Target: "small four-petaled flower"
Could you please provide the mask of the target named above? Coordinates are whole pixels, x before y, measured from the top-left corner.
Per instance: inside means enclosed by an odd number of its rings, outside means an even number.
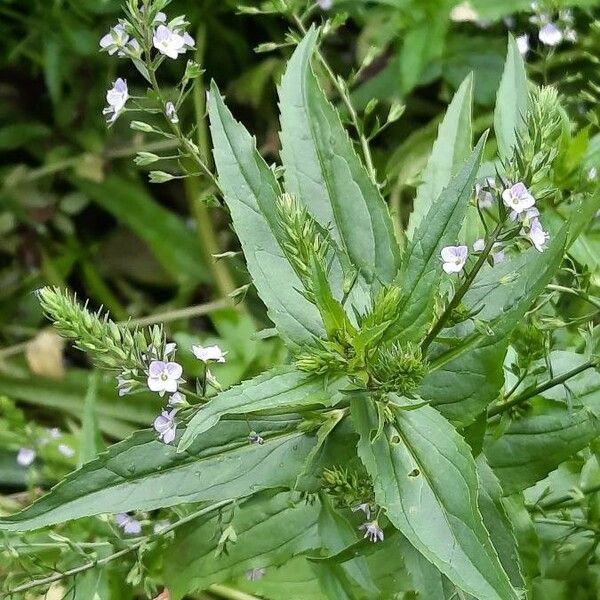
[[[139,535],[141,532],[141,524],[138,520],[131,516],[125,513],[120,513],[115,516],[115,521],[125,534],[132,535]]]
[[[364,532],[364,538],[369,540],[374,543],[379,541],[383,541],[384,537],[384,532],[379,526],[377,520],[374,521],[366,522],[361,525],[359,529]]]
[[[171,393],[177,392],[179,381],[183,372],[182,366],[175,362],[167,362],[159,360],[152,360],[149,365],[147,383],[149,389],[154,392],[158,392],[162,397],[166,392]]]
[[[545,232],[538,218],[534,218],[531,222],[529,228],[521,228],[520,234],[531,242],[538,252],[544,252],[545,245],[549,238],[549,234]]]
[[[36,452],[33,448],[23,447],[19,449],[17,456],[17,463],[22,466],[27,466],[31,465],[34,461],[36,457]]]
[[[218,345],[204,347],[200,345],[192,345],[192,351],[195,357],[206,364],[207,363],[212,362],[225,363],[225,354]]]
[[[533,196],[522,182],[518,182],[506,189],[502,193],[502,198],[506,207],[510,208],[517,215],[534,206],[535,202],[535,198]]]
[[[178,409],[174,409],[170,411],[163,410],[161,414],[154,421],[153,427],[159,435],[159,439],[168,445],[174,441],[176,434],[177,424],[175,419]]]
[[[106,95],[107,107],[103,109],[103,113],[107,118],[107,122],[110,124],[114,123],[118,117],[123,112],[126,103],[129,97],[127,82],[123,78],[119,78],[113,83],[113,87],[107,91]]]
[[[467,246],[462,245],[460,246],[450,246],[444,247],[441,251],[441,256],[443,263],[442,268],[447,273],[459,273],[463,268],[468,256],[468,250]]]
[[[169,121],[174,124],[178,124],[179,120],[174,103],[170,101],[165,104],[165,114]]]
[[[371,507],[369,503],[361,503],[351,508],[352,512],[363,512],[367,519],[370,519],[371,513]]]

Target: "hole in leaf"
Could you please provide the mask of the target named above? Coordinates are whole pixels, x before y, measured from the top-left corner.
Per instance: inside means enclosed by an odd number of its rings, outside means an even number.
[[[408,475],[410,477],[416,477],[420,475],[420,471],[418,468],[414,468]]]
[[[396,435],[394,435],[391,439],[391,443],[394,444],[399,444],[400,442],[400,437]]]

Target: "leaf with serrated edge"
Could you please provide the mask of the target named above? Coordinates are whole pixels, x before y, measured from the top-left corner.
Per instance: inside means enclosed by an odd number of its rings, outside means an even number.
[[[222,420],[219,424],[199,438],[186,453],[177,453],[176,448],[158,441],[155,431],[146,430],[138,432],[126,440],[110,447],[110,449],[68,476],[47,494],[19,513],[0,519],[0,530],[21,531],[34,529],[77,518],[110,512],[115,513],[136,510],[151,510],[189,502],[218,501],[228,498],[242,498],[262,489],[293,486],[297,475],[314,443],[314,438],[293,430],[299,419],[283,415],[279,417]],[[247,438],[249,425],[266,440],[262,445],[248,445]]]
[[[411,411],[396,410],[394,423],[386,426],[383,435],[371,444],[370,437],[377,424],[374,407],[367,398],[352,400],[352,418],[359,433],[358,453],[373,481],[376,500],[385,510],[388,518],[422,554],[459,587],[479,598],[490,600],[517,600],[518,596],[502,567],[485,528],[477,503],[478,480],[475,463],[467,444],[451,425],[433,407],[427,406]]]
[[[269,314],[282,336],[295,344],[305,343],[323,335],[323,327],[317,310],[300,292],[302,284],[285,257],[274,233],[277,229],[276,202],[282,192],[274,174],[257,151],[255,141],[241,124],[234,119],[222,100],[217,86],[212,83],[208,106],[211,132],[214,146],[213,154],[219,177],[219,184],[232,217],[234,228],[240,240],[250,274],[261,298],[267,306]]]
[[[461,84],[454,96],[439,127],[437,137],[422,175],[422,182],[419,187],[413,204],[413,208],[407,229],[407,235],[410,239],[432,205],[470,154],[472,147],[472,126],[471,122],[473,78],[471,73]]]
[[[279,89],[280,96],[282,156],[287,191],[297,196],[323,226],[331,226],[333,236],[347,253],[353,266],[357,268],[363,282],[369,286],[391,283],[399,268],[399,248],[394,236],[392,221],[382,196],[361,162],[335,109],[325,96],[310,66],[310,61],[317,39],[317,32],[313,27],[298,46],[290,60]]]

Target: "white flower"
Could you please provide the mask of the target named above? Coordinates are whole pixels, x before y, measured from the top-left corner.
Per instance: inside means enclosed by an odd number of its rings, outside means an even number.
[[[70,458],[74,456],[76,451],[69,446],[65,444],[59,444],[57,448],[60,453],[64,456]]]
[[[525,185],[521,182],[518,182],[509,188],[505,189],[502,193],[502,198],[505,205],[513,211],[518,214],[534,206],[535,202],[535,198],[530,193]]]
[[[186,43],[184,36],[170,29],[166,26],[161,24],[157,28],[154,33],[153,42],[154,47],[161,53],[173,59],[176,59],[180,53],[185,52],[185,47]]]
[[[517,47],[519,51],[522,56],[526,56],[529,51],[529,38],[528,34],[522,34],[516,38]]]
[[[540,215],[539,210],[534,206],[519,213],[513,210],[509,214],[510,220],[515,221],[519,220],[526,226],[528,226],[530,221]]]
[[[360,530],[365,532],[363,538],[368,538],[371,542],[375,543],[379,541],[383,541],[384,537],[384,532],[379,526],[377,520],[371,522],[367,522],[363,524],[359,527]]]
[[[131,516],[124,513],[120,513],[115,516],[115,521],[125,534],[132,534],[137,535],[141,533],[141,524],[138,520]]]
[[[119,78],[113,83],[113,87],[106,92],[106,100],[109,106],[103,109],[103,114],[107,116],[107,123],[114,123],[125,107],[125,105],[129,97],[127,82],[123,78]]]
[[[370,503],[361,503],[351,508],[352,512],[357,512],[359,511],[364,513],[367,519],[369,519],[371,515],[371,508],[369,504]]]
[[[153,532],[154,534],[158,534],[162,532],[166,529],[171,525],[171,521],[164,519],[166,520],[157,521],[153,526]]]
[[[175,420],[177,409],[174,409],[170,411],[164,411],[154,420],[153,427],[159,435],[159,437],[164,443],[169,444],[175,440],[177,424]]]
[[[316,4],[318,5],[320,9],[325,10],[329,10],[332,8],[333,4],[333,0],[316,0]]]
[[[23,447],[19,449],[17,456],[17,463],[22,466],[28,466],[32,464],[36,457],[36,451],[31,448]]]
[[[149,364],[147,383],[149,389],[154,392],[158,392],[162,397],[166,392],[173,393],[177,391],[179,380],[183,372],[182,366],[175,362],[167,362],[158,360],[154,360]]]
[[[592,167],[588,170],[587,175],[588,182],[589,181],[593,181],[597,180],[598,172],[596,167]]]
[[[538,252],[543,252],[545,248],[545,244],[549,238],[549,234],[544,231],[539,219],[534,218],[531,223],[529,229],[523,228],[521,229],[520,234],[531,242]]]
[[[264,576],[266,572],[264,568],[253,568],[247,571],[246,570],[245,576],[248,581],[255,581],[259,580]]]
[[[205,363],[211,362],[225,363],[225,354],[218,345],[204,347],[200,345],[192,345],[192,351],[195,357]]]
[[[174,104],[170,101],[166,103],[165,108],[165,113],[170,122],[175,124],[179,122],[179,120]]]
[[[558,45],[562,42],[563,38],[563,33],[553,22],[549,22],[544,25],[540,28],[538,35],[539,40],[545,45],[553,47]]]
[[[119,23],[101,38],[99,44],[102,49],[107,50],[108,54],[113,55],[118,52],[118,56],[125,56],[123,50],[127,45],[130,40],[130,37],[125,30],[123,24]]]
[[[564,38],[568,41],[572,43],[573,43],[577,42],[578,36],[577,32],[575,29],[571,28],[567,28],[564,32]]]
[[[483,209],[487,209],[492,207],[494,198],[493,194],[489,188],[494,188],[496,183],[494,177],[487,177],[483,183],[476,183],[475,188],[475,193],[478,203],[479,208]]]
[[[481,238],[476,240],[473,244],[473,251],[476,252],[481,252],[484,250],[485,246],[485,239]]]
[[[176,392],[170,396],[168,400],[168,405],[171,407],[181,407],[187,405],[187,401],[185,395],[179,392]]]
[[[457,273],[462,270],[466,261],[468,254],[468,247],[463,245],[464,246],[448,246],[443,248],[441,252],[441,256],[443,263],[442,268],[447,273]]]

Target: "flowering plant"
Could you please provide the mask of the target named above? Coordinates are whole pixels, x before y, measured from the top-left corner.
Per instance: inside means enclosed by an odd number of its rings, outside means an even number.
[[[118,394],[157,393],[164,406],[152,424],[82,465],[47,494],[17,514],[0,519],[3,531],[26,531],[99,514],[113,513],[111,524],[136,540],[126,547],[73,568],[66,575],[77,575],[164,540],[163,576],[171,598],[178,599],[245,573],[250,581],[261,580],[267,572],[302,557],[328,597],[375,598],[413,592],[426,598],[472,597],[493,600],[515,600],[524,596],[530,579],[519,555],[523,535],[519,520],[561,511],[580,496],[538,492],[526,498],[522,495],[600,434],[599,407],[583,395],[567,402],[547,394],[599,366],[598,330],[585,331],[583,351],[561,362],[539,339],[540,322],[554,316],[549,301],[564,258],[599,198],[584,187],[570,209],[556,219],[549,208],[558,193],[552,181],[560,144],[569,137],[558,95],[552,87],[529,87],[519,46],[511,36],[494,115],[495,153],[485,132],[473,147],[471,128],[472,78],[467,76],[451,102],[425,170],[406,229],[397,236],[373,166],[368,137],[356,122],[359,155],[336,108],[326,97],[317,73],[331,71],[318,49],[320,30],[310,26],[298,41],[279,86],[282,169],[266,164],[245,127],[234,119],[214,82],[207,100],[216,177],[178,115],[201,68],[190,58],[177,85],[167,96],[156,77],[162,64],[195,48],[185,18],[166,16],[167,0],[127,0],[125,17],[99,41],[103,51],[132,61],[149,87],[147,96],[134,96],[121,77],[106,94],[109,125],[129,110],[160,117],[159,124],[135,119],[132,128],[177,142],[176,172],[151,171],[155,183],[199,173],[218,187],[240,241],[251,279],[291,357],[285,364],[223,391],[217,371],[228,355],[217,346],[178,348],[159,326],[139,329],[81,305],[69,292],[49,287],[37,291],[42,307],[59,332],[116,377]],[[151,522],[144,515],[164,507],[194,506],[174,523]],[[185,352],[200,362],[200,378],[186,376],[179,357]],[[25,466],[35,460],[35,450],[24,446],[18,460]],[[141,152],[135,162],[148,165],[162,157]],[[348,93],[335,77],[343,102],[355,118]],[[599,489],[596,485],[580,492],[584,496]],[[536,352],[519,349],[528,342]]]

